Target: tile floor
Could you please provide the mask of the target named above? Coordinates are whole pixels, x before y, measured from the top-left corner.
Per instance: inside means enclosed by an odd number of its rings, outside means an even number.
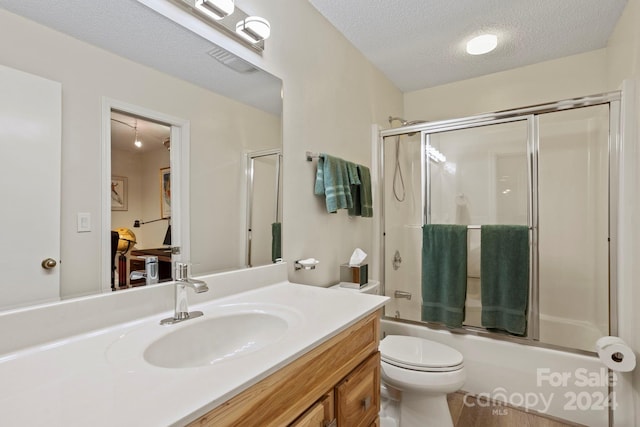
[[[447,398],[452,416],[454,427],[575,427],[581,425],[568,422],[562,422],[542,416],[538,414],[530,413],[507,406],[486,405],[465,405],[465,393],[461,392],[448,394]],[[467,397],[467,403],[472,399],[477,402],[475,398]]]

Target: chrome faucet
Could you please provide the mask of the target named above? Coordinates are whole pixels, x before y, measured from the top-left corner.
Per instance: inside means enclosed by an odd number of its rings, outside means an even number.
[[[138,270],[130,272],[130,280],[146,279],[146,286],[159,283],[158,266],[158,256],[145,256],[145,271]]]
[[[186,263],[177,262],[175,269],[175,305],[174,316],[169,318],[164,319],[159,323],[162,325],[168,325],[199,317],[204,314],[200,311],[188,312],[187,287],[193,289],[196,293],[200,293],[208,291],[208,287],[204,281],[193,279],[188,277],[188,264]]]

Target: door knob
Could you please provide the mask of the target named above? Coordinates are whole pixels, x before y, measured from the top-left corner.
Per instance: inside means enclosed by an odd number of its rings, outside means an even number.
[[[57,263],[54,259],[50,258],[46,258],[48,259],[44,259],[41,264],[42,268],[46,269],[50,269],[54,268],[57,264]]]

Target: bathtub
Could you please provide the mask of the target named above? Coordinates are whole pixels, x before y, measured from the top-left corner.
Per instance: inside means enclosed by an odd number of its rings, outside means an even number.
[[[601,330],[591,322],[571,319],[541,313],[539,317],[540,342],[568,348],[584,350],[585,351],[595,351],[595,343],[599,338],[609,334],[605,326]],[[470,325],[480,327],[482,326],[481,320],[482,306],[479,295],[467,295],[465,307],[465,325]]]

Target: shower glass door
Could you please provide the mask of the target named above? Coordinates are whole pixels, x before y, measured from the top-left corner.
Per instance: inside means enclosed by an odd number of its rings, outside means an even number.
[[[386,316],[422,323],[422,224],[452,224],[467,225],[467,282],[464,330],[495,336],[496,331],[484,329],[481,321],[482,289],[480,266],[481,225],[526,225],[530,230],[529,299],[526,336],[508,339],[580,351],[594,352],[595,341],[602,336],[616,333],[615,295],[617,194],[619,115],[619,93],[611,93],[474,117],[427,123],[418,131],[404,133],[387,131],[382,141],[383,223],[383,273],[385,294],[393,299],[385,307]]]
[[[500,123],[470,128],[444,130],[426,135],[426,163],[422,165],[420,133],[384,138],[384,151],[385,273],[385,291],[387,296],[395,296],[397,290],[403,295],[411,294],[411,298],[394,298],[386,307],[386,315],[420,322],[422,294],[421,277],[422,227],[423,223],[468,225],[467,295],[465,325],[480,327],[480,226],[487,224],[529,225],[529,159],[528,139],[529,127],[527,117]]]
[[[249,267],[265,265],[273,262],[274,254],[274,239],[280,240],[276,245],[281,247],[281,237],[275,233],[281,228],[274,229],[274,224],[281,222],[281,150],[268,150],[259,152],[249,153],[247,157],[247,186],[246,265]]]
[[[405,292],[405,296],[412,298],[393,298],[385,307],[386,315],[414,321],[421,321],[421,293],[420,289],[421,273],[421,249],[422,245],[423,201],[422,191],[423,173],[421,162],[421,137],[419,133],[384,138],[383,147],[384,165],[384,219],[385,233],[384,256],[385,261],[384,272],[385,294],[392,297],[397,292]]]
[[[480,277],[481,225],[530,225],[530,189],[528,160],[531,150],[528,146],[529,123],[524,117],[515,121],[440,132],[426,135],[428,185],[425,223],[436,224],[454,224],[467,225],[467,292],[464,325],[481,328],[481,282]],[[442,156],[429,156],[429,151],[436,149]]]
[[[538,162],[539,214],[539,250],[540,342],[589,351],[593,351],[597,339],[609,333],[609,104],[543,114],[539,115],[539,158]]]

